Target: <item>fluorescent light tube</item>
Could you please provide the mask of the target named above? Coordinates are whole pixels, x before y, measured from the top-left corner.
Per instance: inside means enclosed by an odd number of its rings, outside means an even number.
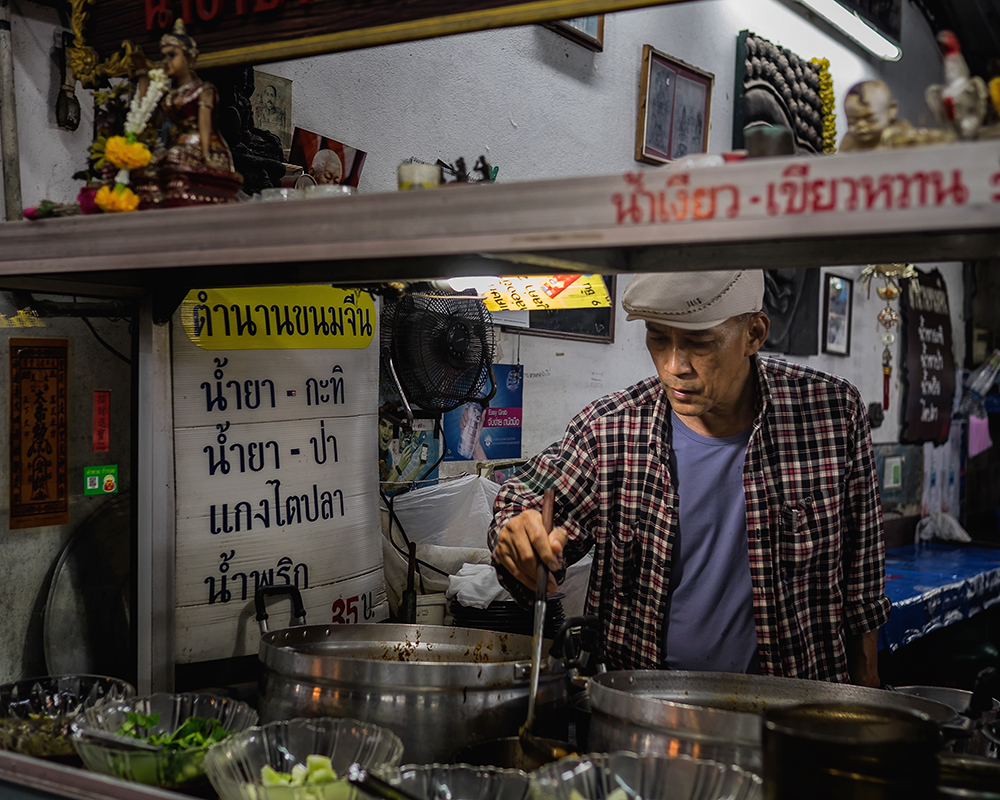
[[[902,56],[901,48],[881,34],[855,12],[848,9],[835,0],[798,0],[801,4],[809,8],[870,52],[884,60],[897,62]]]

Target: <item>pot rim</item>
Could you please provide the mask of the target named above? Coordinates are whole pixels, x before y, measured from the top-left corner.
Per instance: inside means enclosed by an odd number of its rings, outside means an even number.
[[[309,625],[273,630],[262,635],[258,655],[265,667],[284,677],[356,685],[403,685],[412,688],[457,690],[470,687],[481,689],[530,683],[530,636],[445,626],[360,624],[356,625]],[[549,657],[542,667],[541,679],[544,684],[565,680],[567,669],[564,662]],[[432,652],[439,645],[442,658],[421,660],[412,657]],[[448,653],[463,649],[467,660],[447,660]]]
[[[801,679],[730,673],[658,670],[608,671],[592,677],[588,687],[592,715],[605,717],[613,724],[619,723],[660,732],[677,733],[687,739],[724,740],[733,744],[759,748],[761,743],[761,716],[764,709],[818,702],[853,702],[924,713],[935,723],[942,724],[954,719],[954,711],[947,705],[911,695],[870,688]],[[709,705],[695,699],[699,692],[722,704],[735,704],[741,700],[763,706],[758,710],[736,710]],[[682,697],[663,697],[677,692]]]

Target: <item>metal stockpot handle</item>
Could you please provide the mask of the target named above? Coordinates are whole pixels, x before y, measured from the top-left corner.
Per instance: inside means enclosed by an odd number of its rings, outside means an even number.
[[[559,659],[565,658],[567,666],[595,670],[602,658],[601,647],[601,623],[594,614],[567,618],[559,628],[550,651],[550,656]],[[579,640],[574,637],[575,630],[579,630]]]
[[[287,586],[265,586],[257,589],[254,596],[254,601],[256,612],[256,619],[259,625],[261,634],[268,633],[267,621],[269,617],[265,604],[265,598],[269,596],[290,595],[293,606],[293,616],[304,626],[306,622],[306,613],[300,591],[296,586],[289,585]]]

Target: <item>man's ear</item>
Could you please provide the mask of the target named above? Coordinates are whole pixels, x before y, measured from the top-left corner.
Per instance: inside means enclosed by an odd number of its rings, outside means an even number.
[[[763,312],[755,312],[747,323],[746,332],[746,355],[750,356],[758,352],[763,346],[767,339],[770,328],[770,321],[768,316]]]

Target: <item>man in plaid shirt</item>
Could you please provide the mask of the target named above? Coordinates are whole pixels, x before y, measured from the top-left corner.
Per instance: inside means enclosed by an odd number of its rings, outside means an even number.
[[[556,574],[594,548],[586,609],[601,619],[606,662],[611,669],[696,669],[747,672],[878,686],[877,631],[888,617],[890,604],[885,596],[882,516],[869,426],[861,395],[848,381],[811,369],[758,356],[771,324],[762,310],[763,274],[759,270],[643,275],[633,278],[622,299],[629,320],[643,319],[657,376],[594,402],[572,420],[562,440],[547,448],[501,488],[488,540],[501,581],[520,600],[532,597],[539,558]],[[539,511],[544,488],[556,488],[555,528],[546,535]]]

